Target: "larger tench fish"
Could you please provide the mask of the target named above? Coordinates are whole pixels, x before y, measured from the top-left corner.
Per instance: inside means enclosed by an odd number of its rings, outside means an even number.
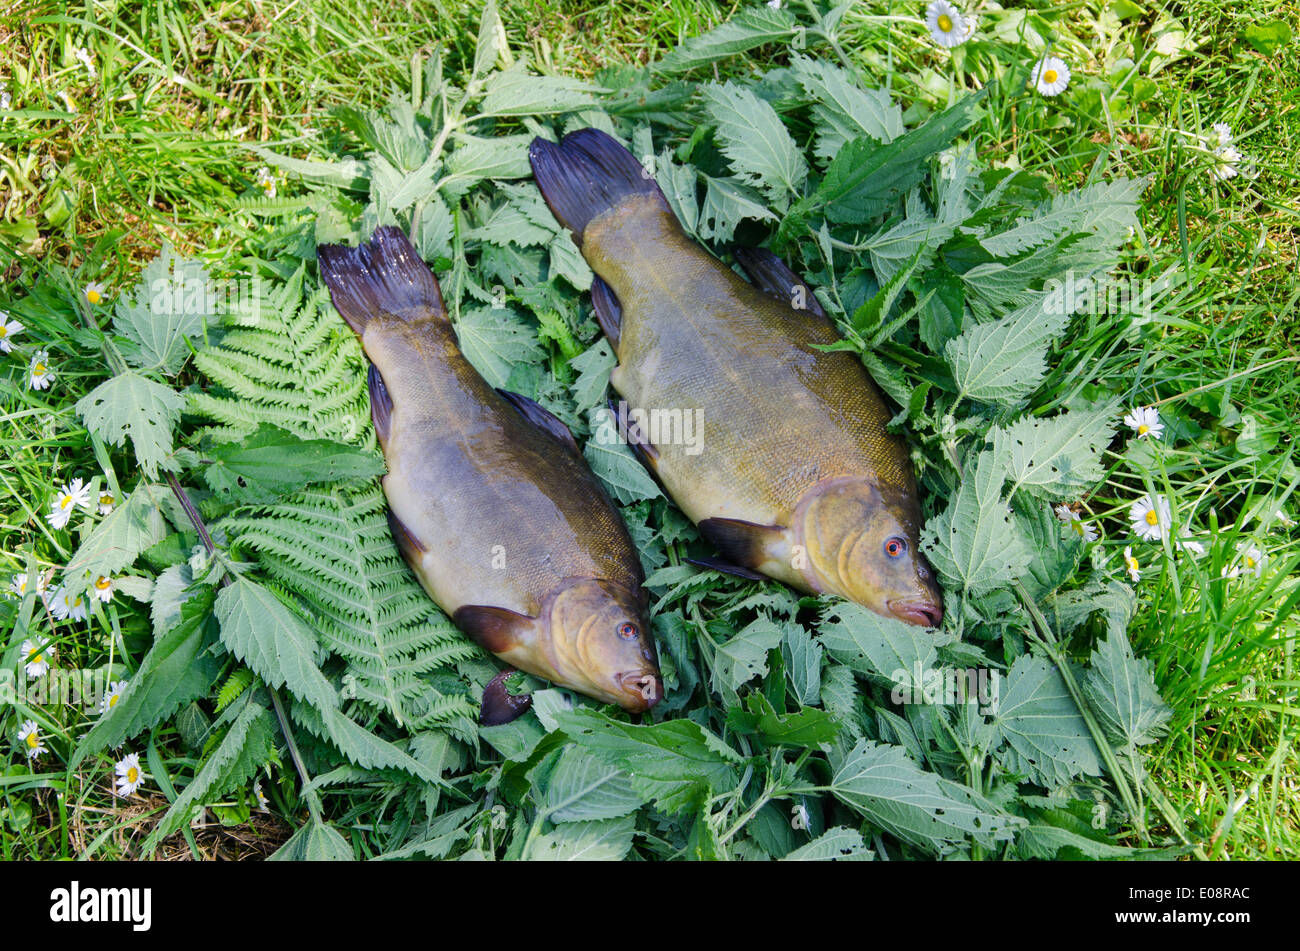
[[[662,684],[647,616],[641,566],[623,521],[580,455],[566,426],[531,399],[493,389],[461,354],[435,278],[400,229],[384,226],[361,247],[321,246],[318,253],[320,272],[336,308],[359,337],[371,365],[368,378],[372,416],[389,471],[382,480],[393,538],[425,590],[465,633],[509,664],[585,694],[639,713],[661,700]],[[483,722],[502,722],[522,711],[497,677],[484,692]]]
[[[938,626],[942,617],[941,592],[917,545],[920,519],[915,478],[905,442],[885,429],[891,414],[860,360],[851,353],[818,350],[840,338],[806,285],[768,251],[737,252],[737,257],[758,286],[748,283],[686,234],[654,180],[625,148],[604,132],[584,128],[555,143],[539,138],[530,145],[530,160],[540,191],[560,223],[570,230],[596,277],[591,294],[596,315],[619,359],[610,380],[621,397],[620,427],[681,509],[724,557],[707,564],[747,576],[768,576],[810,593],[833,593],[915,625]],[[689,440],[671,429],[675,420],[698,420],[701,430]]]

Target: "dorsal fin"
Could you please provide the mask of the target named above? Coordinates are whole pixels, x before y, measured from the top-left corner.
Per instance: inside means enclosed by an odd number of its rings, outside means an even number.
[[[825,312],[813,293],[812,288],[798,276],[779,258],[769,250],[761,248],[735,247],[732,254],[745,271],[754,286],[768,295],[783,301],[794,309],[805,311],[819,317],[826,317]]]
[[[498,388],[497,392],[510,403],[532,424],[555,438],[576,453],[581,452],[570,430],[562,421],[536,402],[522,395]]]

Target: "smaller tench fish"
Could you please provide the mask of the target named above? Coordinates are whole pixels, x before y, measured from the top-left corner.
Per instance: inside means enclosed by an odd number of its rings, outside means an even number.
[[[594,273],[591,302],[617,357],[610,382],[620,395],[620,426],[676,503],[723,556],[703,563],[745,577],[773,577],[803,591],[838,595],[908,623],[938,627],[942,618],[941,592],[919,548],[920,509],[907,443],[886,429],[892,415],[859,358],[848,352],[823,350],[841,339],[807,286],[770,252],[737,250],[736,257],[754,282],[748,282],[686,234],[660,189],[635,158],[611,136],[590,127],[570,133],[558,144],[537,137],[530,146],[530,160],[540,192],[562,226],[568,228]],[[677,432],[646,433],[639,421],[657,416],[661,420],[699,420],[692,440]]]
[[[435,602],[476,642],[512,666],[635,713],[648,710],[662,698],[662,681],[648,621],[641,563],[622,519],[588,467],[565,424],[530,399],[491,388],[459,350],[435,277],[399,228],[380,227],[368,245],[319,247],[318,266],[336,309],[358,335],[370,363],[368,380],[372,416],[388,470],[382,481],[393,538],[418,580]],[[487,724],[506,722],[526,709],[526,701],[506,694],[502,673],[484,690],[482,720]]]

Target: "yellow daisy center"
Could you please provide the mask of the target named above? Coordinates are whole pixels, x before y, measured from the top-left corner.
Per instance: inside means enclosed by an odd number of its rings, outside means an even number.
[[[38,747],[39,743],[39,736],[37,731],[33,731],[26,737],[26,742],[29,748],[34,749]]]
[[[4,324],[0,323],[0,337],[5,337],[8,333],[8,329]]]
[[[1139,567],[1137,559],[1131,556],[1126,559],[1129,568],[1136,570]]]
[[[1146,523],[1150,525],[1157,525],[1159,521],[1159,517],[1154,509],[1146,512],[1145,519]]]
[[[945,33],[950,32],[953,28],[953,23],[951,18],[945,14],[941,14],[937,19],[937,25],[940,30]]]
[[[110,696],[108,702],[108,707],[110,708],[114,707],[120,698],[120,694],[115,693]]]
[[[137,782],[139,775],[138,769],[134,767],[130,767],[127,772],[126,776],[128,783],[133,784]]]
[[[73,499],[68,495],[64,495],[60,500],[59,504],[61,509],[66,509]]]
[[[37,664],[43,663],[44,659],[43,654],[38,653],[34,653],[29,656],[29,662]]]
[[[33,369],[33,375],[38,377],[43,376],[46,372],[47,368],[44,363],[37,363]]]
[[[1145,424],[1141,424],[1138,428],[1137,431],[1139,435],[1146,435],[1149,431],[1149,426]]]
[[[1245,558],[1245,563],[1248,568],[1254,568],[1256,564],[1256,560],[1252,556],[1248,555]]]
[[[100,576],[95,583],[95,587],[99,590],[103,591],[111,587],[111,579],[103,576]]]
[[[86,295],[88,302],[92,304],[97,304],[101,300],[101,296],[98,290],[92,288],[87,290]]]
[[[1054,84],[1058,78],[1058,72],[1053,69],[1048,69],[1044,71],[1043,76],[1044,81],[1048,84]]]
[[[99,503],[102,505],[110,505],[114,504],[114,496],[110,493],[103,493],[99,498]]]
[[[1085,535],[1084,523],[1078,519],[1073,519],[1071,525],[1072,528],[1081,536]]]

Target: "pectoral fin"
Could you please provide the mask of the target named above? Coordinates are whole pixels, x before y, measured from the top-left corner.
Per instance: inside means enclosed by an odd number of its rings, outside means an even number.
[[[700,567],[717,571],[745,579],[762,581],[769,580],[766,576],[758,572],[714,558],[686,558],[686,562]]]
[[[412,564],[419,562],[423,554],[427,552],[427,548],[390,509],[386,510],[387,518],[391,534],[400,552],[407,561]]]
[[[486,726],[493,726],[510,722],[525,713],[532,706],[532,698],[530,694],[514,695],[509,694],[505,687],[505,679],[515,672],[511,669],[505,669],[492,678],[485,687],[483,692],[480,713],[480,724]]]
[[[591,293],[594,315],[600,327],[609,341],[612,348],[617,353],[622,317],[622,307],[612,288],[597,275],[592,282]]]
[[[522,395],[498,388],[497,392],[517,409],[533,425],[552,436],[576,453],[580,454],[580,450],[571,432],[564,423],[538,403]]]
[[[393,404],[378,368],[372,363],[369,367],[367,382],[370,398],[372,420],[375,426],[377,436],[381,444],[386,444],[390,430],[391,415],[393,408]]]
[[[825,312],[816,298],[810,286],[799,277],[779,258],[770,251],[762,248],[735,247],[732,252],[756,288],[790,305],[793,309],[805,311],[819,317],[826,317]]]
[[[534,618],[501,607],[478,605],[464,605],[453,612],[452,619],[456,625],[482,647],[493,653],[503,653],[521,644],[534,623]]]
[[[776,525],[762,525],[741,520],[722,518],[707,518],[697,524],[701,534],[716,547],[727,563],[740,566],[759,565],[769,557],[768,553],[771,547],[783,538],[786,529]]]
[[[653,471],[657,471],[659,452],[636,423],[628,418],[626,402],[620,401],[616,403],[612,398],[608,400],[608,405],[616,420],[616,425],[620,438],[635,450],[639,458]]]

